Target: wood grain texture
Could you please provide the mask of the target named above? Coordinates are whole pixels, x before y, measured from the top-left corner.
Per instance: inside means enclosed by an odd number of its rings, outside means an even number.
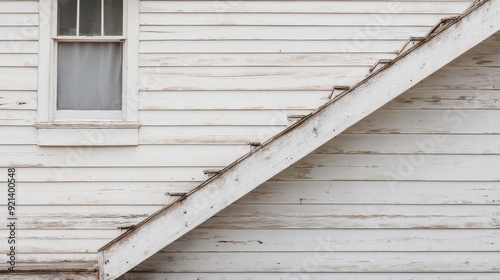
[[[500,243],[498,239],[500,231],[496,230],[480,230],[470,229],[464,230],[452,229],[443,231],[438,229],[422,230],[376,229],[372,230],[336,229],[331,230],[323,229],[284,229],[246,230],[236,229],[232,230],[218,229],[196,229],[189,233],[161,251],[173,253],[178,252],[288,252],[292,254],[299,252],[351,252],[355,251],[364,252],[423,252],[432,251],[451,252],[468,251],[473,247],[478,252],[487,252],[500,251]]]
[[[471,280],[488,280],[495,279],[499,273],[322,273],[314,274],[310,273],[305,276],[312,280],[336,279],[339,280],[377,280],[381,279],[392,280],[454,280],[458,279]],[[130,272],[123,277],[123,280],[163,280],[166,278],[173,280],[188,280],[193,279],[216,280],[220,279],[221,273],[157,273],[135,272]],[[227,273],[223,275],[228,279],[234,280],[265,279],[274,280],[283,279],[284,275],[281,273],[253,273]],[[288,279],[300,279],[300,277],[304,277],[304,273],[288,273],[284,276]]]
[[[496,272],[499,262],[496,252],[485,253],[455,252],[451,253],[439,252],[402,252],[398,253],[354,252],[343,253],[335,252],[321,254],[321,261],[315,261],[313,253],[302,253],[290,254],[285,252],[281,253],[264,253],[239,253],[241,258],[234,258],[234,253],[220,253],[216,255],[209,253],[158,253],[149,262],[141,264],[133,270],[139,271],[154,272],[217,272],[224,270],[231,272],[259,272],[274,271],[278,273],[293,272],[308,272],[308,258],[314,260],[314,272],[443,272],[467,272],[471,271],[482,272]]]
[[[102,279],[114,279],[201,223],[222,209],[227,208],[201,227],[231,226],[238,222],[248,225],[257,220],[266,228],[331,227],[392,228],[396,227],[411,228],[497,228],[496,213],[484,205],[425,205],[357,206],[348,205],[349,210],[345,213],[342,205],[329,206],[321,205],[277,205],[257,206],[255,212],[250,210],[253,205],[238,205],[238,210],[228,205],[291,164],[323,144],[351,125],[386,103],[496,32],[498,23],[495,15],[489,15],[491,11],[495,14],[497,3],[491,2],[472,12],[463,22],[447,29],[436,37],[435,44],[423,45],[382,72],[381,79],[371,80],[360,87],[367,92],[345,95],[350,98],[337,100],[329,110],[324,110],[296,126],[294,132],[281,134],[277,138],[240,161],[222,175],[216,176],[204,186],[176,204],[159,212],[126,234],[103,248],[100,254]],[[448,168],[462,165],[464,170],[450,171],[424,178],[431,180],[438,177],[448,181],[452,178],[471,180],[483,177],[487,180],[498,181],[498,176],[491,174],[497,164],[497,158],[481,159],[471,165],[458,158],[441,160],[430,157],[431,168],[441,165]],[[213,260],[221,257],[216,265],[208,265],[218,271],[229,267],[243,273],[246,268],[238,269],[239,258],[226,262],[222,253],[207,257],[177,253],[166,257],[160,262],[159,270],[172,271],[162,263],[166,260],[178,271],[195,272],[202,263],[181,262],[191,258],[197,261],[206,258]],[[415,271],[415,263],[420,271],[467,272],[456,264],[446,268],[440,263],[438,268],[404,258],[407,263],[395,266],[402,271]],[[350,172],[334,166],[342,176],[359,176],[366,179],[371,174],[360,174],[368,164],[348,161]],[[253,271],[278,271],[287,265],[269,267],[253,261]],[[485,272],[494,270],[494,264],[490,263],[483,267],[481,263],[472,269]],[[173,88],[167,88],[160,82],[148,88],[162,90],[175,90],[176,83],[172,80]],[[377,264],[372,267],[368,263],[362,271],[374,270],[385,272],[381,265]],[[386,166],[397,167],[391,158],[380,170],[387,171]],[[218,68],[215,73],[225,77],[232,75]],[[217,197],[210,200],[200,208],[199,199]],[[367,214],[368,209],[358,207],[369,207],[378,214],[373,215]],[[238,182],[231,190],[227,189],[229,182]],[[144,40],[141,44],[142,52],[147,45],[151,43]],[[278,206],[280,212],[266,211]],[[155,244],[143,241],[155,238]],[[417,173],[413,177],[424,176],[425,172]],[[253,258],[246,254],[244,263]],[[373,95],[373,89],[379,90],[381,94]],[[493,20],[491,24],[484,24],[485,19]],[[155,262],[150,260],[142,265],[147,266]],[[473,169],[475,174],[465,171],[469,168]],[[191,86],[182,89],[196,90]],[[317,168],[324,168],[322,161]],[[455,207],[446,210],[439,207]],[[469,32],[480,29],[484,32]],[[231,87],[223,90],[237,90]],[[244,1],[242,5],[253,3]],[[231,215],[239,216],[233,220]],[[399,258],[392,255],[391,260]],[[298,179],[302,176],[290,176]],[[186,264],[186,271],[181,267]],[[488,14],[483,17],[479,13]],[[183,9],[181,4],[177,9]]]
[[[370,13],[388,13],[386,12],[398,13],[461,13],[467,8],[470,2],[445,1],[422,4],[414,1],[391,2],[387,3],[376,1],[353,2],[337,1],[294,1],[292,5],[288,5],[284,2],[280,1],[229,1],[222,3],[207,1],[168,1],[164,2],[158,1],[141,1],[140,12],[163,13],[183,13],[187,12],[220,13],[228,12],[251,13],[261,12],[288,13],[302,12],[306,11],[309,13],[359,13],[363,14]]]

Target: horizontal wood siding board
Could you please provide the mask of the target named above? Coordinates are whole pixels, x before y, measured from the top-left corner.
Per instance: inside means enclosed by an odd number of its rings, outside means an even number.
[[[161,208],[161,205],[157,206],[153,205],[141,206],[119,205],[92,206],[76,205],[69,205],[62,207],[55,205],[47,205],[45,206],[27,206],[19,207],[17,215],[23,219],[19,225],[18,230],[105,230],[116,230],[120,228],[128,228],[136,224],[148,216],[155,211]],[[2,218],[6,218],[6,215],[1,215]]]
[[[15,1],[9,0],[11,1],[0,1],[0,10],[2,14],[4,13],[8,14],[13,13],[38,13],[38,1]]]
[[[299,205],[316,204],[321,205],[334,204],[367,204],[371,205],[380,204],[426,205],[433,204],[471,204],[484,205],[500,203],[500,182],[457,182],[419,181],[403,181],[391,183],[384,181],[278,181],[270,180],[235,203],[237,204],[295,204]]]
[[[113,182],[107,181],[99,182],[95,181],[91,182],[50,182],[22,182],[22,196],[18,197],[17,203],[24,206],[35,205],[164,205],[172,202],[180,194],[186,193],[195,188],[200,182]],[[7,195],[6,191],[2,190],[0,194]],[[1,205],[6,205],[4,201]]]
[[[356,55],[337,53],[259,53],[252,54],[246,53],[230,53],[226,54],[210,53],[199,53],[195,55],[182,53],[145,53],[140,55],[140,62],[142,67],[162,67],[166,66],[171,67],[191,67],[195,66],[226,67],[230,66],[247,67],[267,67],[271,66],[292,67],[316,67],[341,66],[345,67],[352,66],[358,66],[371,67],[378,59],[392,59],[396,57],[396,53],[360,53]]]
[[[44,167],[32,167],[16,166],[19,169],[17,173],[21,181],[28,182],[190,182],[198,182],[206,180],[209,177],[202,172],[208,168],[213,169],[220,169],[224,166],[196,167],[127,167],[129,168],[115,167],[104,168],[96,167],[70,167],[72,166],[58,168]],[[31,164],[26,165],[31,166]]]
[[[483,109],[489,109],[496,110],[500,109],[500,91],[496,90],[444,90],[411,90],[381,108],[387,110],[435,110],[460,109],[464,110]],[[466,77],[464,74],[462,77]]]
[[[259,113],[267,113],[263,110],[308,110],[317,108],[326,102],[331,91],[155,91],[140,92],[140,105],[139,107],[141,111],[170,111],[177,110],[174,112],[194,110],[258,110]]]
[[[316,154],[363,154],[367,155],[374,154],[395,154],[404,155],[427,154],[456,155],[495,155],[500,154],[500,147],[498,144],[500,140],[500,135],[479,134],[475,135],[471,134],[445,134],[441,135],[431,134],[343,134],[330,141],[313,152]]]
[[[376,14],[369,16],[359,13],[349,13],[345,14],[337,13],[316,13],[312,16],[306,11],[296,13],[283,13],[279,12],[271,13],[227,13],[222,16],[218,13],[189,13],[185,12],[181,13],[171,12],[158,13],[152,12],[142,12],[140,22],[142,26],[204,26],[222,25],[229,26],[351,26],[358,26],[362,28],[368,26],[403,26],[412,27],[419,26],[432,27],[433,23],[438,22],[440,19],[449,15],[448,13],[418,14],[404,14],[392,13]]]
[[[200,226],[200,228],[239,229],[347,229],[404,229],[447,229],[451,228],[462,229],[477,229],[482,228],[496,229],[500,227],[496,205],[372,205],[250,205],[242,204],[230,206],[222,211]]]
[[[436,2],[430,5],[422,5],[415,1],[407,2],[397,2],[388,4],[384,2],[368,1],[355,2],[333,1],[294,1],[293,5],[288,5],[281,1],[228,1],[224,3],[213,3],[209,1],[147,1],[141,1],[140,11],[143,13],[149,12],[154,13],[184,13],[189,12],[214,13],[262,13],[266,12],[277,13],[300,13],[306,11],[309,13],[359,13],[363,14],[378,13],[444,13],[462,13],[470,4],[470,2],[452,2],[448,1]]]
[[[145,41],[180,40],[260,40],[290,40],[294,41],[309,40],[404,40],[410,37],[419,37],[424,36],[429,31],[429,27],[385,27],[381,26],[363,27],[371,32],[361,32],[363,28],[353,29],[353,27],[323,26],[232,26],[221,25],[200,27],[201,26],[171,26],[163,25],[161,26],[142,26],[140,29],[140,40]],[[374,39],[373,33],[378,34]]]
[[[277,230],[270,229],[258,230],[250,230],[195,229],[160,252],[211,252],[215,255],[220,252],[276,252],[289,252],[293,254],[297,252],[352,252],[356,251],[363,252],[423,252],[432,251],[451,252],[470,251],[473,247],[475,252],[487,252],[500,251],[500,244],[498,240],[500,230],[477,230],[473,229],[461,230],[452,229],[444,230],[437,229],[423,230],[389,230],[379,229],[369,230],[365,229],[355,230],[350,229],[342,230],[338,229],[330,230],[323,229]]]
[[[325,272],[449,272],[496,272],[499,262],[497,252],[482,253],[464,252],[460,253],[456,252],[451,253],[443,252],[379,252],[350,252],[346,253],[336,252],[322,254],[321,261],[316,262],[314,272],[318,273]],[[219,272],[223,270],[229,272],[261,272],[274,271],[279,273],[290,272],[307,272],[302,263],[308,259],[314,257],[313,252],[307,252],[291,254],[286,252],[268,253],[258,252],[260,253],[238,253],[236,258],[234,253],[220,253],[216,254],[208,253],[159,253],[155,255],[147,262],[141,264],[133,271],[158,272]]]
[[[311,53],[388,53],[393,54],[403,46],[405,40],[377,41],[370,41],[368,45],[355,40],[337,41],[294,41],[292,42],[284,40],[278,41],[278,40],[262,42],[253,40],[240,41],[236,40],[210,41],[171,41],[166,40],[162,41],[140,41],[139,48],[140,53],[216,53],[300,53],[304,52]]]
[[[96,280],[98,276],[96,272],[54,272],[46,271],[44,272],[29,272],[21,273],[23,272],[15,273],[9,273],[8,275],[10,280],[65,280],[69,279],[76,280]],[[54,269],[55,270],[58,268]]]
[[[479,280],[488,280],[495,279],[499,273],[410,273],[350,273],[317,273],[319,274],[310,273],[306,274],[309,280],[315,280],[333,279],[340,280],[378,280],[382,279],[391,280],[454,280],[458,279]],[[166,279],[173,280],[188,280],[195,279],[218,280],[221,276],[221,272],[207,273],[161,273],[139,272],[131,272],[126,274],[124,280],[162,280]],[[224,273],[223,276],[229,279],[234,280],[262,279],[275,280],[280,280],[284,277],[283,273],[261,273],[251,272],[249,273]],[[301,272],[297,273],[288,273],[285,275],[291,279],[300,279],[306,273]]]

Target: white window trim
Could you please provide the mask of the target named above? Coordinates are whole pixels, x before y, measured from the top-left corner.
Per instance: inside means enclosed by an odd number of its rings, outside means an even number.
[[[64,41],[64,38],[74,41],[79,39],[72,36],[57,36],[57,0],[39,0],[39,47],[38,80],[38,99],[37,122],[35,126],[39,131],[39,138],[51,133],[44,131],[40,134],[40,130],[51,130],[55,133],[61,129],[67,129],[77,134],[83,134],[78,130],[106,129],[112,133],[113,130],[121,130],[125,129],[136,132],[130,134],[130,145],[138,145],[137,137],[139,124],[138,103],[139,47],[139,0],[124,0],[124,15],[123,28],[124,36],[97,37],[91,40],[118,41],[124,41],[123,52],[123,111],[77,111],[69,112],[61,111],[56,115],[56,90],[55,79],[57,75],[56,68],[56,38],[60,41]],[[80,141],[70,141],[65,145],[79,145]],[[113,145],[104,140],[102,145]],[[127,141],[121,141],[120,145],[127,144]],[[43,139],[39,139],[39,142],[48,143]]]

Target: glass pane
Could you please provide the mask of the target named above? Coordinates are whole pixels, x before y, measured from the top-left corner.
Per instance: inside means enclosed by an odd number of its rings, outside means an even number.
[[[76,36],[77,9],[77,0],[58,0],[58,35],[67,35]]]
[[[79,28],[80,34],[78,35],[85,36],[101,36],[101,0],[80,0],[80,24]]]
[[[123,25],[123,0],[104,0],[104,35],[110,36],[117,36],[122,35]]]
[[[58,50],[57,93],[57,110],[122,110],[122,43],[58,43]]]

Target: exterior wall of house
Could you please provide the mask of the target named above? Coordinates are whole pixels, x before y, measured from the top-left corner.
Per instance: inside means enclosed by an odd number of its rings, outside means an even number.
[[[38,54],[39,1],[0,0],[0,166],[5,172],[0,178],[6,178],[9,166],[17,168],[18,263],[16,270],[93,270],[97,264],[97,249],[119,235],[123,229],[132,226],[174,199],[176,194],[187,192],[209,177],[203,171],[222,168],[250,150],[249,142],[261,142],[287,127],[289,115],[305,115],[327,101],[333,85],[352,85],[365,77],[371,65],[379,59],[392,58],[410,36],[424,36],[439,19],[460,13],[469,6],[471,1],[365,1],[215,1],[140,1],[140,70],[139,114],[140,120],[139,147],[38,147],[37,142],[36,118],[37,112],[37,68]],[[7,254],[6,228],[0,228],[0,254]],[[403,120],[393,123],[389,113],[385,113],[386,124],[401,127]],[[6,207],[7,192],[2,187],[0,206]],[[0,219],[6,219],[6,211],[0,211]],[[486,68],[472,68],[484,72]]]
[[[185,279],[446,279],[498,279],[500,238],[500,124],[500,34],[497,34],[454,61],[300,161],[146,261],[123,278],[128,280]]]

